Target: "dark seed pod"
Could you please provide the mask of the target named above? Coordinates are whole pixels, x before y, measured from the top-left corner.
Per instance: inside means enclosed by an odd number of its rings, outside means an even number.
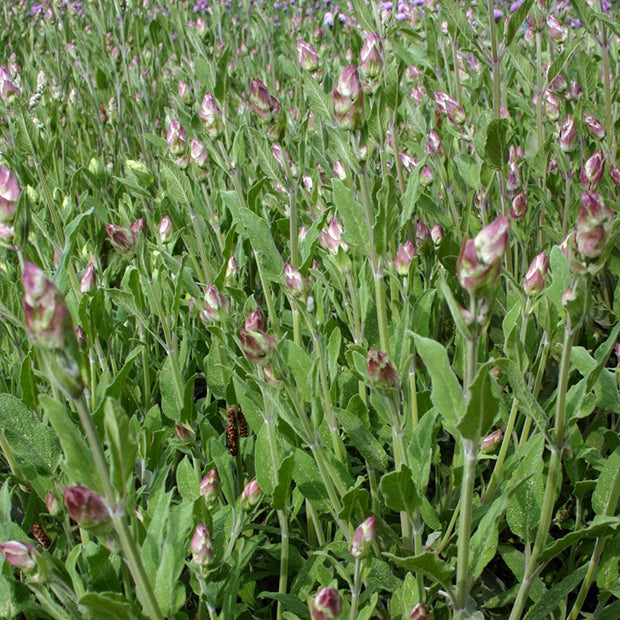
[[[243,413],[240,406],[238,407],[237,416],[239,427],[240,437],[244,438],[248,437],[248,427],[247,422]]]
[[[40,523],[35,522],[32,527],[34,537],[41,545],[45,549],[49,548],[51,544],[51,540],[45,531]]]
[[[236,456],[238,451],[237,432],[237,428],[235,422],[228,424],[226,428],[227,440],[229,450],[232,456]]]

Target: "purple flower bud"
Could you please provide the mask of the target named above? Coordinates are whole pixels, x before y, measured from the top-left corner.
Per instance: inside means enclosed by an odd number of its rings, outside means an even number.
[[[530,265],[527,272],[523,283],[523,287],[527,295],[534,296],[541,292],[544,286],[546,276],[548,268],[548,260],[546,252],[543,252],[536,256]]]
[[[48,514],[52,516],[56,516],[60,512],[60,508],[59,504],[58,499],[49,489],[46,493],[45,500],[46,507]]]
[[[32,339],[39,345],[46,349],[65,350],[70,348],[72,343],[75,343],[75,334],[72,319],[62,294],[37,266],[26,260],[22,276],[22,282],[24,290],[23,306],[26,327]]]
[[[193,561],[199,566],[204,567],[210,565],[213,559],[213,544],[210,532],[207,525],[200,523],[196,526],[190,544],[190,549]]]
[[[571,80],[570,87],[570,97],[573,101],[577,101],[583,94],[583,92],[581,87],[578,82],[572,81]]]
[[[193,98],[192,94],[191,89],[187,83],[182,80],[179,80],[177,86],[178,94],[180,99],[187,105],[191,103]]]
[[[9,223],[13,220],[21,191],[16,179],[11,171],[7,168],[0,166],[0,222]]]
[[[419,219],[416,223],[415,244],[416,252],[423,255],[432,250],[433,246],[430,230],[426,224]]]
[[[201,319],[208,321],[221,321],[227,316],[229,307],[227,301],[214,284],[206,285],[205,292],[205,302],[204,313],[201,313]]]
[[[551,39],[557,43],[562,43],[566,41],[568,34],[568,28],[561,23],[554,15],[550,14],[547,17],[547,27],[548,33]]]
[[[420,602],[414,604],[410,612],[409,616],[409,620],[428,620],[431,616],[429,611],[426,605]]]
[[[13,101],[15,97],[19,97],[21,93],[20,89],[14,84],[12,76],[9,70],[4,66],[0,66],[0,96],[4,102],[10,105]]]
[[[452,98],[444,92],[438,91],[434,93],[434,100],[442,113],[446,114],[451,122],[456,125],[462,125],[465,120],[466,116],[463,108],[459,105],[457,101]]]
[[[265,318],[259,307],[250,311],[245,321],[244,326],[246,330],[256,332],[263,332],[266,330],[267,326]]]
[[[247,483],[241,495],[240,502],[241,500],[241,505],[244,510],[248,510],[258,504],[262,495],[262,491],[256,479],[254,479]]]
[[[221,111],[211,93],[206,93],[202,101],[199,113],[199,117],[202,121],[206,132],[209,137],[213,139],[216,139],[222,135],[223,128],[223,124]]]
[[[559,73],[553,80],[550,85],[550,88],[555,92],[559,93],[563,93],[567,89],[568,85],[566,79]]]
[[[359,129],[363,123],[364,119],[364,108],[363,91],[362,91],[357,68],[354,64],[350,64],[341,73],[337,82],[333,89],[332,94],[334,105],[334,113],[338,124],[341,128],[353,130]]]
[[[316,594],[311,605],[311,613],[313,620],[333,620],[339,618],[343,608],[343,600],[340,594],[335,588],[327,587],[322,587]]]
[[[571,152],[576,148],[578,139],[573,119],[571,115],[567,115],[559,130],[558,142],[561,150],[566,153]]]
[[[576,248],[581,256],[592,259],[600,256],[608,242],[614,219],[614,212],[604,204],[602,197],[594,191],[586,191],[582,194],[581,207],[577,219],[575,230],[575,240]]]
[[[112,224],[108,224],[106,227],[106,234],[111,244],[115,251],[122,255],[128,256],[134,253],[137,245],[138,235],[132,229]]]
[[[553,121],[557,120],[559,117],[559,101],[556,95],[553,94],[550,90],[546,90],[544,94],[544,103],[545,113],[548,118]]]
[[[339,161],[335,161],[334,163],[333,170],[336,177],[343,181],[347,178],[347,175],[346,170],[343,164]]]
[[[11,242],[15,233],[14,226],[8,226],[0,222],[0,240],[7,242]]]
[[[87,345],[87,337],[85,332],[81,325],[77,325],[75,329],[75,334],[78,346],[80,349],[84,349]]]
[[[182,424],[175,424],[175,436],[178,441],[184,443],[191,443],[195,441],[195,434],[192,429]]]
[[[605,167],[605,158],[602,150],[598,149],[582,166],[581,175],[581,183],[586,187],[595,187],[600,181],[603,175]]]
[[[86,268],[81,279],[80,284],[80,291],[83,293],[91,293],[95,291],[97,287],[97,280],[95,268],[93,263],[89,263]]]
[[[397,273],[403,277],[408,275],[410,263],[415,255],[415,249],[413,244],[409,239],[405,243],[399,246],[394,263]]]
[[[279,103],[274,97],[272,97],[264,83],[259,79],[256,78],[251,81],[250,92],[250,101],[252,109],[257,116],[266,122],[271,122],[275,120],[279,113],[280,108]]]
[[[527,212],[528,206],[528,195],[524,192],[520,192],[514,197],[512,201],[510,210],[510,214],[513,219],[519,220],[524,218]]]
[[[483,454],[487,454],[493,452],[501,442],[503,438],[503,432],[501,429],[497,429],[482,439],[480,450]]]
[[[339,221],[334,218],[332,218],[327,228],[322,230],[319,236],[319,244],[326,249],[332,254],[337,255],[340,247],[346,252],[348,249],[348,245],[341,239],[342,233],[345,231]]]
[[[426,146],[426,152],[429,154],[437,154],[443,157],[444,151],[441,139],[438,133],[434,130],[430,130],[428,136],[428,140]]]
[[[383,71],[383,59],[384,55],[382,42],[378,33],[367,33],[360,54],[360,68],[366,79],[372,82],[376,82],[380,77]]]
[[[130,224],[130,230],[137,235],[146,233],[147,229],[146,225],[146,221],[144,217],[140,217]]]
[[[200,492],[204,498],[207,505],[211,504],[218,498],[221,487],[221,482],[219,474],[216,468],[212,468],[205,476],[200,483]]]
[[[444,236],[444,232],[443,228],[440,223],[436,223],[431,230],[431,238],[436,248],[440,246],[443,240]]]
[[[510,227],[510,219],[506,216],[500,216],[480,231],[474,240],[476,251],[479,257],[484,263],[489,264],[502,259],[506,249]]]
[[[501,9],[497,8],[495,8],[493,12],[494,14],[494,18],[495,22],[499,22],[502,18],[503,17],[503,13]]]
[[[349,551],[353,557],[358,558],[363,557],[369,553],[371,545],[375,538],[376,520],[375,516],[370,516],[358,526],[354,533],[350,546]]]
[[[263,332],[257,331],[251,331],[244,328],[239,328],[239,336],[242,350],[248,359],[252,362],[263,365],[267,363],[271,353],[277,344],[275,339]]]
[[[605,129],[600,121],[596,118],[590,114],[584,113],[583,117],[584,123],[587,128],[593,136],[599,139],[604,139],[606,135]]]
[[[303,70],[314,73],[320,69],[320,59],[318,54],[312,45],[301,39],[297,41],[297,56],[299,64]]]
[[[158,235],[162,242],[167,242],[171,240],[173,229],[173,224],[171,218],[167,215],[162,218],[158,230]]]
[[[620,168],[615,166],[610,167],[610,176],[612,180],[616,186],[620,185]]]
[[[110,508],[102,497],[87,487],[83,486],[76,486],[72,487],[67,487],[64,492],[64,501],[69,515],[72,520],[76,521],[81,528],[87,529],[91,529],[99,533],[103,533],[111,523],[111,519]]]
[[[367,370],[370,380],[379,387],[392,388],[398,385],[398,374],[386,353],[373,349],[369,349],[367,357]]]
[[[184,155],[187,151],[187,135],[179,120],[173,119],[169,124],[166,138],[168,147],[171,153],[175,157],[179,157]]]
[[[198,139],[194,137],[190,143],[190,155],[193,162],[200,168],[205,168],[208,160],[208,153],[206,148],[204,144]]]
[[[303,299],[307,297],[308,290],[310,286],[308,280],[302,276],[298,270],[294,268],[292,264],[287,261],[284,266],[286,285],[293,296]]]
[[[434,178],[434,174],[432,169],[429,165],[424,165],[420,173],[419,179],[420,183],[423,187],[427,187],[432,184]]]
[[[31,543],[23,541],[10,541],[0,544],[0,553],[11,566],[27,572],[32,571],[36,566],[36,562],[35,558],[37,553],[34,547]]]

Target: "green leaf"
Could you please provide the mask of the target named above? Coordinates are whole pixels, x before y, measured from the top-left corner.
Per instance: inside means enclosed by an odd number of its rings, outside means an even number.
[[[372,468],[373,467],[379,471],[383,471],[387,468],[388,462],[387,454],[371,430],[364,424],[363,419],[365,411],[365,406],[360,397],[356,394],[350,400],[346,411],[338,408],[335,409],[336,417],[349,437],[352,443]]]
[[[185,173],[177,168],[169,165],[162,160],[160,163],[160,176],[163,184],[171,198],[183,205],[190,206],[194,204],[194,196],[190,182]]]
[[[620,552],[620,535],[616,534],[614,538],[607,543],[599,564],[596,581],[599,590],[611,590],[617,582],[619,574]]]
[[[284,263],[273,240],[272,234],[267,221],[255,214],[247,208],[243,207],[239,209],[239,215],[247,236],[251,244],[256,256],[256,260],[260,262],[260,266],[268,280],[274,282],[281,281],[284,270]]]
[[[90,449],[85,442],[76,426],[72,421],[70,416],[65,407],[47,395],[40,395],[40,401],[59,439],[65,458],[63,468],[72,482],[84,485],[99,493],[103,492],[101,482],[97,473]]]
[[[448,593],[452,593],[452,576],[455,570],[448,563],[440,559],[436,554],[430,552],[426,552],[416,556],[403,557],[388,553],[384,553],[383,555],[397,565],[402,567],[411,572],[420,572],[431,580],[431,582],[440,584]]]
[[[295,458],[293,474],[293,479],[303,496],[310,501],[316,510],[322,512],[327,512],[330,504],[327,493],[322,481],[316,464],[313,458],[301,449],[297,449],[295,453]]]
[[[233,462],[233,458],[229,453],[224,445],[217,438],[212,438],[209,444],[211,455],[214,461],[221,479],[222,491],[228,504],[232,504],[236,501],[235,485],[232,474]]]
[[[328,359],[328,366],[330,379],[334,381],[336,377],[339,365],[338,357],[339,358],[342,340],[340,329],[336,326],[332,331],[330,335],[327,347]]]
[[[570,42],[566,44],[565,48],[561,54],[554,60],[547,73],[547,84],[550,84],[563,69],[577,49],[582,45],[582,36],[577,29],[573,34],[574,38]]]
[[[472,156],[467,154],[457,154],[453,160],[462,178],[469,187],[473,189],[480,189],[480,177],[478,164]]]
[[[422,496],[426,496],[426,489],[429,480],[433,448],[439,427],[436,423],[437,418],[439,414],[437,410],[434,408],[425,413],[420,419],[417,426],[414,430],[412,438],[407,449],[408,460],[415,475],[415,480],[418,492]]]
[[[308,98],[310,107],[317,116],[326,119],[331,119],[332,115],[331,106],[331,100],[328,94],[324,92],[319,81],[315,78],[304,73],[302,77],[303,83],[303,93]]]
[[[431,339],[414,334],[416,349],[423,361],[432,381],[431,401],[449,425],[455,426],[464,414],[466,410],[466,404],[460,384],[450,365],[445,348],[439,343]]]
[[[398,470],[384,475],[381,480],[380,486],[380,490],[385,499],[386,505],[393,510],[410,514],[420,507],[421,501],[418,495],[412,476],[411,470],[405,464]]]
[[[304,349],[291,340],[286,340],[282,342],[281,352],[284,364],[291,374],[295,384],[299,388],[301,395],[306,402],[310,401],[312,396],[312,361]]]
[[[352,4],[357,20],[362,28],[364,30],[368,32],[376,32],[377,27],[371,8],[372,5],[367,3],[362,0],[352,0]]]
[[[200,497],[200,480],[192,464],[186,455],[177,467],[176,474],[176,480],[177,488],[181,496],[186,500],[192,502]]]
[[[448,13],[453,22],[459,30],[469,41],[476,49],[479,45],[479,37],[472,27],[461,7],[453,0],[442,0],[442,6]]]
[[[470,393],[465,414],[456,426],[463,438],[476,442],[487,433],[498,413],[499,407],[499,401],[492,389],[490,374],[490,369],[497,364],[492,360],[481,366],[470,388]]]
[[[523,457],[513,476],[514,480],[525,480],[510,499],[507,510],[507,522],[512,532],[523,541],[532,541],[540,523],[541,514],[545,485],[543,476],[544,466],[543,456],[544,440],[543,434],[537,434],[529,440],[522,450]]]
[[[597,515],[614,515],[620,493],[620,447],[618,447],[608,458],[602,471],[600,472],[597,484],[592,495],[592,508]]]
[[[559,605],[567,600],[568,596],[584,579],[588,566],[589,565],[585,564],[571,573],[560,582],[547,591],[529,610],[524,619],[525,620],[537,620],[541,618],[548,618],[553,617],[552,613]]]
[[[44,499],[47,491],[56,477],[61,454],[60,446],[53,430],[47,425],[37,419],[32,412],[18,399],[10,394],[0,394],[0,431],[13,453],[12,455],[18,464],[26,482],[34,488],[41,499]]]
[[[494,118],[489,124],[486,131],[485,158],[486,163],[498,170],[504,167],[508,161],[509,155],[509,146],[507,137],[509,130],[509,123],[507,119],[502,119]]]
[[[334,197],[334,204],[342,216],[344,229],[343,239],[353,247],[365,255],[370,255],[369,248],[370,242],[364,220],[365,216],[362,207],[355,199],[352,191],[348,188],[338,178],[332,178],[332,186]]]
[[[294,470],[295,454],[291,453],[282,459],[278,469],[277,483],[273,491],[273,495],[272,506],[277,510],[284,510],[291,494],[291,482]]]
[[[166,360],[163,367],[159,373],[159,384],[161,396],[161,402],[162,412],[166,417],[175,422],[180,422],[182,418],[182,402],[179,401],[180,397],[177,393],[174,375],[174,371],[169,360]]]
[[[134,468],[137,452],[137,445],[135,436],[131,431],[127,414],[115,399],[108,398],[105,402],[104,409],[104,428],[111,459],[111,475],[113,483],[122,497],[129,492],[129,486]]]
[[[262,491],[267,495],[272,497],[276,486],[276,473],[274,470],[273,460],[271,454],[267,424],[274,424],[271,420],[262,425],[256,436],[254,461],[257,479],[259,485]],[[276,463],[278,457],[276,455]]]
[[[92,617],[101,620],[139,620],[142,616],[134,609],[134,605],[122,595],[114,592],[89,592],[79,598],[78,603],[81,612],[85,614],[85,617]]]
[[[477,579],[488,564],[496,555],[499,537],[499,523],[503,516],[507,506],[507,497],[503,495],[493,502],[479,523],[475,532],[470,541],[469,571],[473,578]]]
[[[521,30],[530,10],[534,0],[525,0],[519,8],[511,15],[510,20],[506,29],[504,40],[505,48],[509,47],[514,39],[516,34]]]

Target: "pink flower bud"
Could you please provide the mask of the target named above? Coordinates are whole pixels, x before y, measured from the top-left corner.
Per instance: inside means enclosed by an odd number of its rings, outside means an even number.
[[[0,222],[5,223],[9,223],[13,220],[21,191],[16,179],[11,171],[7,168],[0,166]]]
[[[185,104],[189,105],[192,101],[193,98],[191,90],[188,84],[182,80],[178,80],[177,89],[179,97]]]
[[[108,224],[106,227],[106,234],[112,246],[119,254],[127,256],[133,254],[136,248],[138,239],[137,234],[131,229],[112,224]]]
[[[408,275],[410,263],[415,255],[415,251],[413,243],[408,239],[404,244],[399,246],[394,263],[397,273],[403,277]]]
[[[209,137],[213,139],[216,139],[222,135],[223,128],[223,124],[221,111],[211,93],[206,93],[202,101],[199,113],[199,117],[202,121],[206,132]]]
[[[259,307],[250,311],[245,321],[244,328],[249,331],[259,332],[263,332],[266,330],[267,326],[265,318]]]
[[[6,104],[11,104],[15,98],[21,95],[20,89],[14,84],[12,75],[8,69],[4,66],[0,66],[0,96]]]
[[[272,97],[264,83],[259,79],[256,78],[251,81],[250,90],[250,101],[252,109],[257,116],[266,122],[272,122],[277,118],[280,109],[279,102],[273,97]]]
[[[175,424],[175,436],[178,441],[182,443],[192,443],[195,439],[195,434],[192,429],[182,424]]]
[[[319,236],[319,244],[326,249],[332,254],[337,255],[340,247],[346,252],[348,250],[348,246],[341,238],[344,229],[338,220],[332,218],[327,228],[322,230]]]
[[[447,115],[450,122],[456,125],[462,125],[464,122],[466,117],[464,109],[459,105],[457,101],[452,98],[444,92],[439,91],[434,93],[434,98],[441,112]]]
[[[342,612],[343,606],[343,600],[340,594],[335,588],[327,587],[322,587],[316,594],[311,605],[311,614],[313,620],[333,620],[339,618]]]
[[[526,274],[523,285],[525,292],[530,296],[534,296],[541,292],[544,286],[546,276],[548,268],[548,259],[545,251],[537,255],[530,265]]]
[[[344,129],[356,130],[360,128],[364,121],[364,105],[363,94],[356,65],[351,64],[346,67],[340,75],[338,80],[333,89],[332,94],[334,105],[334,112],[338,125]]]
[[[566,153],[571,152],[576,148],[578,139],[573,119],[571,115],[567,115],[559,130],[558,142],[561,150]]]
[[[147,229],[146,225],[146,221],[144,217],[140,217],[130,224],[130,230],[137,235],[146,233]]]
[[[506,216],[500,216],[480,231],[473,241],[479,258],[485,263],[490,264],[495,261],[502,259],[506,249],[510,227],[510,219]]]
[[[40,346],[47,349],[58,350],[65,350],[70,348],[75,341],[75,334],[72,319],[62,294],[37,266],[26,260],[22,276],[22,283],[24,290],[23,306],[26,327],[32,339]]]
[[[10,541],[0,544],[0,552],[8,563],[12,566],[26,572],[31,571],[36,567],[36,557],[37,553],[34,547],[31,543],[23,541]]]
[[[610,167],[610,176],[612,180],[616,186],[620,185],[620,168],[615,166]]]
[[[392,388],[398,385],[398,374],[396,370],[393,366],[387,354],[374,349],[369,349],[367,357],[367,370],[370,380],[379,387]]]
[[[590,114],[584,113],[583,117],[584,123],[587,128],[593,136],[599,139],[604,139],[606,135],[605,129],[600,121],[596,118]]]
[[[201,318],[206,319],[209,321],[222,321],[227,315],[229,306],[227,301],[214,284],[206,285],[205,292],[205,300],[204,317],[201,313]]]
[[[199,566],[204,567],[210,565],[213,559],[213,544],[210,532],[207,525],[200,523],[196,526],[190,544],[190,549],[193,561]]]
[[[514,197],[512,201],[510,210],[510,214],[513,219],[519,220],[524,218],[527,212],[528,206],[528,195],[524,192],[520,192]]]
[[[89,263],[86,268],[81,279],[80,284],[80,291],[85,294],[94,292],[97,287],[97,280],[95,268],[93,264]]]
[[[367,33],[360,54],[360,68],[367,80],[371,82],[377,82],[383,72],[383,59],[384,55],[382,42],[378,33]]]
[[[55,516],[60,513],[60,508],[59,504],[58,499],[52,492],[48,490],[45,497],[45,502],[47,511],[50,516]]]
[[[550,87],[554,92],[558,93],[562,93],[568,88],[568,84],[565,78],[559,73],[553,80],[550,85]]]
[[[369,553],[371,545],[375,538],[376,520],[375,516],[370,516],[358,526],[354,533],[350,546],[349,551],[353,557],[358,558],[363,557]]]
[[[262,491],[256,479],[254,479],[247,483],[241,495],[240,502],[241,500],[241,505],[244,510],[248,510],[258,504],[262,495]]]
[[[166,138],[168,147],[171,153],[175,157],[179,157],[184,155],[187,151],[187,135],[179,120],[173,119],[169,124]]]
[[[571,80],[570,87],[570,97],[573,101],[577,101],[583,94],[582,88],[581,87],[578,82],[572,81]]]
[[[275,339],[263,332],[257,331],[251,331],[244,328],[239,328],[239,336],[242,350],[248,359],[252,362],[263,365],[267,363],[271,353],[277,344]]]
[[[483,454],[487,454],[493,452],[501,442],[503,438],[503,432],[501,429],[497,429],[482,439],[480,450]]]
[[[333,170],[336,177],[343,181],[347,178],[347,175],[346,170],[344,166],[341,161],[335,161],[334,164]]]
[[[602,150],[598,149],[582,166],[581,175],[581,183],[586,187],[595,187],[600,181],[603,175],[605,167],[605,158]]]
[[[75,334],[78,346],[80,349],[84,349],[87,345],[87,337],[85,332],[81,325],[77,325],[75,329]]]
[[[422,221],[418,220],[416,223],[415,244],[417,253],[423,255],[432,250],[433,246],[429,227]]]
[[[444,232],[443,228],[440,223],[436,223],[431,230],[431,238],[436,248],[440,246],[443,240],[444,236]]]
[[[409,620],[428,620],[431,616],[429,611],[426,605],[420,602],[414,604],[410,612],[409,616]]]
[[[297,41],[297,56],[299,64],[302,69],[311,73],[317,72],[320,68],[320,59],[317,52],[311,44],[301,39]]]
[[[238,266],[236,258],[232,254],[228,259],[226,272],[225,277],[225,284],[228,285],[234,278],[238,271]]]
[[[287,261],[284,266],[286,285],[289,290],[294,297],[305,299],[307,295],[310,285],[309,281],[301,275],[302,274]]]
[[[444,150],[441,139],[438,133],[434,130],[430,130],[428,136],[428,140],[426,146],[426,152],[429,154],[437,154],[443,157],[444,153]]]
[[[434,179],[434,173],[431,167],[425,164],[420,172],[420,176],[419,179],[420,183],[423,187],[427,187],[431,185]]]
[[[218,498],[221,488],[221,482],[219,474],[216,468],[212,468],[205,476],[200,483],[200,492],[208,506],[211,504]]]
[[[602,253],[606,246],[610,236],[614,218],[614,212],[604,204],[602,197],[594,191],[585,191],[582,195],[581,207],[577,219],[575,230],[575,240],[576,248],[580,255],[586,258],[596,258]]]
[[[173,224],[171,218],[167,215],[162,218],[158,230],[158,235],[162,242],[167,242],[171,240],[173,231]]]
[[[544,103],[545,113],[548,118],[553,121],[557,120],[559,117],[559,102],[557,96],[553,94],[550,90],[546,90],[544,94]]]
[[[204,144],[198,139],[194,137],[190,143],[190,155],[193,162],[200,168],[205,168],[208,160],[208,153],[206,148]]]
[[[88,529],[103,533],[107,529],[111,522],[110,508],[102,497],[87,487],[83,486],[76,486],[72,487],[67,487],[64,492],[64,501],[69,515],[72,520],[76,521],[81,528]]]
[[[547,30],[550,38],[557,43],[562,43],[566,41],[568,34],[568,28],[561,23],[554,15],[550,14],[547,17]]]

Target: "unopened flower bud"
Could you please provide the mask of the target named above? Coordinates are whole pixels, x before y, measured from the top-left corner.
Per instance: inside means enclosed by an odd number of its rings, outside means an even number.
[[[440,223],[436,223],[431,230],[431,238],[436,248],[441,245],[444,237],[444,232],[443,228]]]
[[[89,263],[86,268],[81,279],[80,284],[80,291],[85,294],[94,292],[97,287],[97,280],[95,268],[93,263]]]
[[[178,441],[184,443],[192,443],[195,439],[195,434],[192,429],[182,424],[175,424],[175,436]]]
[[[303,70],[314,73],[320,69],[320,59],[317,52],[311,44],[301,39],[297,41],[297,56],[299,64]]]
[[[206,318],[209,321],[220,321],[224,319],[228,312],[228,302],[215,286],[211,284],[206,286],[205,293],[205,298],[204,317],[201,313],[201,318]]]
[[[349,549],[349,551],[353,557],[358,558],[363,557],[369,553],[371,545],[375,538],[376,520],[375,516],[370,516],[358,526],[354,533]]]
[[[615,166],[610,167],[610,176],[612,180],[616,186],[620,185],[620,168]]]
[[[179,97],[187,106],[192,102],[193,97],[192,94],[191,89],[187,83],[182,80],[178,80],[177,89]]]
[[[259,307],[250,311],[245,321],[244,326],[246,330],[256,332],[263,332],[267,329],[267,324],[264,316]]]
[[[127,256],[133,254],[136,248],[138,238],[136,233],[132,229],[112,224],[108,224],[106,227],[106,234],[112,246],[119,254]]]
[[[365,38],[360,54],[360,68],[366,80],[373,83],[378,81],[383,71],[383,45],[380,37],[378,33],[368,33]]]
[[[251,81],[250,92],[250,101],[252,109],[257,116],[266,122],[273,122],[277,118],[280,109],[279,102],[273,97],[272,97],[264,83],[259,79],[256,78]]]
[[[183,155],[187,152],[187,135],[179,120],[173,119],[169,124],[166,138],[168,147],[171,153],[175,157],[179,157]]]
[[[206,148],[204,144],[198,139],[194,137],[190,143],[190,155],[193,162],[200,168],[205,168],[208,160],[208,153]]]
[[[456,125],[462,125],[464,122],[466,117],[465,112],[461,105],[455,100],[444,92],[438,91],[434,93],[434,98],[441,112],[447,115],[450,122]]]
[[[316,592],[311,605],[311,614],[313,620],[333,620],[339,618],[342,612],[343,606],[343,600],[337,589],[330,587],[324,587]]]
[[[102,533],[107,530],[111,522],[110,508],[102,497],[87,487],[83,486],[66,487],[64,494],[64,501],[69,515],[71,519],[78,523],[81,528],[94,530],[97,533]]]
[[[137,235],[141,234],[145,234],[147,230],[146,224],[146,220],[144,217],[140,217],[130,224],[130,230]]]
[[[544,94],[544,103],[545,113],[548,118],[553,121],[557,120],[559,117],[559,101],[556,95],[551,92],[550,90],[546,90]]]
[[[59,513],[60,509],[58,499],[52,491],[47,490],[45,498],[45,502],[47,511],[50,516],[55,516]]]
[[[604,139],[606,135],[605,129],[600,121],[596,118],[590,114],[584,113],[583,117],[584,123],[587,128],[593,136],[599,139]]]
[[[427,187],[431,185],[434,179],[434,173],[431,167],[427,165],[424,165],[420,172],[419,180],[421,185],[424,187]]]
[[[337,255],[340,247],[346,252],[348,250],[348,246],[341,238],[344,229],[338,220],[332,218],[327,228],[322,230],[319,236],[319,244],[326,249],[332,254]]]
[[[336,177],[343,181],[347,178],[347,175],[346,170],[343,164],[339,161],[335,161],[334,164],[333,170]]]
[[[274,338],[263,332],[255,331],[251,331],[244,328],[239,328],[239,336],[242,350],[248,359],[252,362],[264,365],[269,358],[271,353],[277,344]]]
[[[581,183],[586,187],[594,187],[599,183],[603,175],[605,167],[605,158],[602,150],[598,149],[582,166],[581,175]]]
[[[241,495],[240,499],[242,508],[247,511],[258,504],[262,495],[262,491],[256,479],[254,479],[247,483]]]
[[[409,614],[409,620],[428,620],[431,616],[429,611],[427,607],[424,603],[419,602],[414,604]]]
[[[415,254],[415,249],[413,244],[409,239],[405,243],[399,246],[394,263],[397,273],[401,276],[407,276],[409,271],[409,267]]]
[[[310,286],[309,281],[301,275],[299,271],[293,267],[293,265],[287,261],[284,266],[286,285],[289,290],[294,297],[305,299],[308,293]]]
[[[200,483],[200,493],[204,498],[207,505],[211,504],[218,498],[221,487],[221,482],[219,474],[216,468],[212,468],[205,476]]]
[[[437,154],[443,157],[444,151],[441,139],[438,133],[434,130],[430,130],[428,136],[426,147],[426,152],[429,154]]]
[[[547,30],[550,38],[557,43],[562,43],[566,41],[568,34],[568,28],[561,23],[554,15],[550,14],[547,17]]]
[[[338,124],[342,129],[356,130],[360,128],[364,121],[364,100],[358,73],[357,68],[354,64],[350,64],[341,73],[333,89],[332,94],[334,105],[334,113]]]
[[[519,220],[524,218],[527,212],[528,206],[528,195],[524,192],[520,192],[514,197],[512,201],[510,210],[510,214],[513,219]]]
[[[21,191],[16,179],[12,172],[7,168],[0,166],[0,222],[9,223],[13,220]]]
[[[134,177],[138,184],[147,188],[153,185],[154,181],[154,177],[152,173],[143,162],[130,159],[126,159],[125,165],[128,175]]]
[[[577,251],[584,257],[592,259],[600,256],[606,246],[610,236],[614,218],[614,212],[604,204],[602,197],[594,191],[587,191],[582,194],[581,207],[577,219],[575,230],[575,242]]]
[[[480,450],[483,454],[487,454],[493,452],[501,442],[503,438],[503,432],[501,429],[497,429],[482,439]]]
[[[210,565],[213,559],[213,544],[211,535],[207,525],[201,523],[196,526],[190,544],[190,549],[193,561],[199,566],[204,567]]]
[[[228,260],[227,265],[225,276],[225,284],[229,285],[237,273],[238,271],[238,264],[236,259],[234,255],[231,255]]]
[[[172,236],[173,228],[173,224],[171,218],[167,215],[162,218],[158,230],[158,235],[162,242],[167,242],[171,240]]]
[[[541,292],[544,286],[546,276],[548,268],[548,260],[546,252],[543,252],[536,256],[530,265],[525,277],[523,284],[524,289],[527,295],[534,296]]]
[[[75,329],[75,334],[77,342],[79,348],[82,349],[86,348],[87,344],[87,337],[85,332],[81,325],[77,325]]]
[[[431,251],[433,247],[430,230],[428,226],[423,221],[419,220],[416,223],[416,231],[415,235],[416,243],[416,252],[423,255]]]
[[[369,349],[367,357],[367,370],[370,380],[379,387],[390,388],[396,387],[398,383],[398,374],[386,353],[373,349]]]
[[[31,543],[24,541],[10,541],[0,544],[0,553],[10,565],[23,571],[29,572],[36,567],[36,562],[35,558],[37,553],[34,547]]]
[[[222,113],[211,93],[206,93],[202,101],[199,113],[199,117],[202,121],[206,133],[211,139],[216,139],[222,135],[223,128]]]
[[[573,119],[571,115],[567,115],[559,130],[558,143],[562,151],[567,153],[573,151],[577,145],[578,139]]]

